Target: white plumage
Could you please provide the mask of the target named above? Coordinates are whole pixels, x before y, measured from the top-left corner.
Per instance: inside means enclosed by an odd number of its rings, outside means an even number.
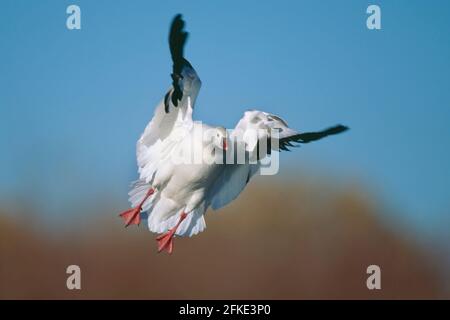
[[[156,108],[153,116],[137,143],[137,160],[140,179],[133,183],[129,196],[132,208],[121,214],[127,225],[140,223],[141,212],[146,212],[149,230],[163,235],[158,236],[159,250],[173,251],[173,236],[193,236],[205,230],[206,226],[204,215],[208,207],[219,209],[231,202],[239,195],[253,176],[259,172],[261,156],[270,157],[271,152],[277,152],[292,147],[292,143],[305,143],[347,130],[345,126],[337,126],[321,132],[309,133],[299,133],[289,128],[286,122],[277,116],[257,110],[247,111],[232,131],[228,133],[221,127],[212,127],[192,119],[194,105],[201,86],[200,79],[192,66],[183,56],[183,50],[187,37],[181,15],[177,15],[172,22],[169,38],[170,49],[173,61],[172,86]],[[243,150],[246,161],[236,163],[237,157],[235,150]],[[225,149],[233,163],[219,163]],[[275,145],[269,145],[262,154],[259,148],[267,141],[275,141]],[[212,133],[205,139],[204,132]],[[272,136],[275,128],[278,136]]]

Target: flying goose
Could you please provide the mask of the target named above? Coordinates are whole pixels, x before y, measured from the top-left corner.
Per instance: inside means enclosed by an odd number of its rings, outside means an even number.
[[[228,131],[222,127],[213,127],[192,119],[193,110],[201,85],[201,81],[191,63],[185,59],[183,51],[188,35],[184,30],[184,21],[179,13],[173,19],[169,34],[169,44],[173,65],[171,77],[172,85],[154,111],[154,115],[137,142],[137,159],[139,179],[133,183],[129,193],[130,209],[120,214],[127,226],[133,224],[140,225],[141,215],[146,212],[149,230],[160,235],[156,238],[158,245],[158,252],[165,250],[172,254],[173,248],[173,240],[175,236],[193,236],[205,230],[206,226],[204,215],[208,208],[219,209],[233,201],[242,191],[254,175],[261,171],[262,161],[273,158],[273,153],[286,150],[298,144],[304,144],[346,131],[347,127],[340,125],[318,132],[300,133],[290,128],[284,120],[277,116],[266,112],[255,110],[246,111],[234,129]]]

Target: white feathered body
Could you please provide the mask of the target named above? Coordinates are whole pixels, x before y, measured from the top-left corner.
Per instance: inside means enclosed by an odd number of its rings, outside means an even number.
[[[162,102],[156,109],[154,117],[145,130],[137,144],[137,155],[139,167],[140,177],[130,192],[130,200],[133,207],[137,206],[142,200],[150,188],[155,188],[155,193],[149,200],[144,203],[143,211],[147,211],[149,228],[152,232],[163,233],[174,226],[182,212],[190,213],[178,228],[176,234],[180,236],[191,236],[203,231],[206,226],[203,215],[210,204],[212,194],[211,189],[224,170],[224,166],[215,162],[214,146],[205,143],[195,134],[212,128],[200,122],[193,122],[186,118],[187,108],[174,109],[170,115],[162,115],[163,109]],[[152,135],[156,129],[164,131],[168,123],[164,116],[173,117],[177,116],[166,136],[158,135],[153,139]],[[201,157],[195,164],[192,157],[197,157],[200,150]]]
[[[260,166],[259,162],[255,164],[221,164],[214,161],[217,156],[212,145],[207,143],[195,133],[211,129],[217,129],[198,122],[194,122],[192,118],[193,108],[201,86],[201,81],[193,67],[183,56],[183,48],[187,38],[187,33],[183,31],[184,22],[178,14],[172,23],[169,38],[170,49],[173,63],[172,78],[172,85],[162,101],[156,108],[153,116],[137,143],[137,160],[139,171],[139,180],[134,183],[129,194],[133,209],[137,207],[147,214],[149,228],[152,232],[163,233],[176,226],[182,213],[187,213],[186,217],[176,229],[176,236],[192,236],[204,230],[206,226],[204,218],[204,214],[209,206],[216,210],[233,201],[245,187],[253,175],[257,173]],[[286,122],[277,116],[261,111],[247,111],[230,134],[231,139],[242,134],[242,144],[248,157],[257,153],[259,142],[271,138],[270,130],[279,129],[278,141],[281,149],[287,150],[286,146],[291,146],[290,141],[295,143],[313,141],[328,135],[341,132],[347,128],[340,126],[317,133],[308,133],[303,136],[288,127]],[[174,158],[183,159],[186,154],[192,156],[191,161],[174,163]],[[261,138],[254,135],[255,130],[262,130],[264,134]],[[150,197],[146,196],[151,188],[155,191]],[[200,162],[194,159],[201,155]]]

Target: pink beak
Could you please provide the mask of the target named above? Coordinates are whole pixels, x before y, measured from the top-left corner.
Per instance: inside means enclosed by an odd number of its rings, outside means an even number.
[[[227,142],[225,138],[223,140],[223,150],[227,150]]]

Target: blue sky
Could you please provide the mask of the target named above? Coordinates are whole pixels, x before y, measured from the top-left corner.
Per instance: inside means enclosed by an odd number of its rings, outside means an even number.
[[[311,131],[341,122],[351,127],[349,134],[324,140],[283,156],[281,175],[288,175],[290,168],[357,179],[377,191],[383,200],[395,209],[404,221],[430,232],[440,228],[450,213],[450,78],[450,1],[194,1],[122,1],[2,0],[0,6],[0,113],[0,199],[31,198],[45,212],[60,214],[71,203],[96,197],[103,192],[126,193],[129,181],[135,178],[135,142],[153,113],[154,106],[162,97],[169,85],[171,63],[167,45],[168,26],[175,13],[183,13],[190,36],[185,53],[202,78],[203,86],[197,103],[196,118],[209,123],[233,127],[247,108],[257,108],[280,115],[295,129]],[[382,31],[371,31],[366,28],[366,9],[369,4],[379,4],[382,11]],[[82,30],[70,31],[66,28],[66,7],[71,4],[79,5],[82,13]]]

